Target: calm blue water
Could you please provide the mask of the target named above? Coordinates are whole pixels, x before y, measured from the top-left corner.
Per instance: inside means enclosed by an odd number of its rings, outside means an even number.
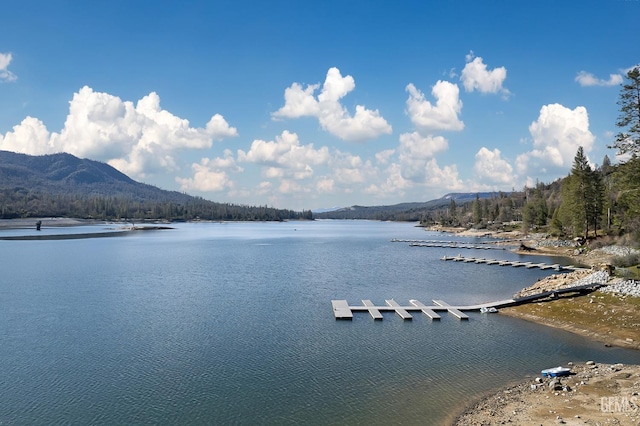
[[[366,298],[380,304],[391,297],[403,304],[414,298],[428,304],[434,298],[453,303],[472,303],[506,298],[550,272],[440,261],[441,256],[456,254],[462,250],[412,247],[405,243],[392,243],[390,239],[453,239],[445,234],[428,233],[410,224],[351,221],[318,221],[282,223],[177,224],[174,230],[139,232],[116,238],[46,241],[0,241],[0,424],[442,424],[456,410],[486,390],[560,364],[594,359],[603,362],[640,363],[640,353],[604,346],[570,334],[499,315],[472,314],[471,321],[462,322],[449,315],[434,323],[422,315],[406,322],[390,312],[382,322],[374,322],[367,313],[357,314],[353,321],[334,321],[330,299],[346,299],[353,305]],[[463,255],[504,258],[518,257],[510,252],[463,250]]]

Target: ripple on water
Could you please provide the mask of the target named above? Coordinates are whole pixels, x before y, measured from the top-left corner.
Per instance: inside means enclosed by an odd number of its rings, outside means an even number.
[[[0,423],[44,424],[59,423],[94,424],[352,424],[419,423],[427,418],[437,425],[452,410],[490,388],[553,365],[590,358],[614,362],[640,362],[636,353],[599,346],[582,338],[499,315],[472,314],[468,323],[445,314],[439,323],[420,315],[407,322],[390,313],[376,323],[364,312],[350,321],[334,321],[330,299],[346,299],[355,304],[366,298],[378,303],[394,297],[397,301],[442,299],[452,303],[480,302],[509,295],[545,273],[439,261],[446,250],[426,249],[390,242],[392,238],[424,239],[424,232],[410,224],[334,222],[294,224],[184,224],[171,231],[121,238],[50,242],[13,242],[0,245],[4,268],[0,288],[3,307],[0,337]]]

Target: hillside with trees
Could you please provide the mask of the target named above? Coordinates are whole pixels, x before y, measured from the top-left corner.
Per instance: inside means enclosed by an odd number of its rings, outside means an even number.
[[[443,211],[449,208],[451,204],[463,206],[475,200],[477,198],[484,199],[494,197],[499,195],[499,193],[449,193],[438,199],[425,202],[402,203],[393,205],[373,206],[361,206],[355,205],[350,207],[319,213],[314,213],[314,218],[321,219],[357,219],[391,221],[427,221],[431,219],[438,220],[447,220],[443,217]]]
[[[591,166],[582,147],[578,147],[569,176],[548,184],[539,183],[533,188],[524,188],[523,192],[483,200],[477,199],[472,204],[461,209],[453,203],[448,209],[427,215],[422,219],[425,225],[436,223],[481,227],[499,227],[509,220],[521,220],[523,230],[545,230],[556,236],[587,239],[601,235],[624,236],[630,242],[640,245],[640,68],[635,68],[627,73],[627,82],[622,85],[620,97],[620,115],[616,124],[621,130],[616,136],[614,144],[610,147],[618,150],[617,154],[626,159],[613,166],[608,156],[604,157],[600,165]]]
[[[0,219],[39,217],[70,217],[109,220],[131,219],[168,220],[216,220],[247,221],[260,220],[277,221],[291,219],[312,219],[311,211],[299,212],[263,206],[247,206],[214,202],[175,191],[166,191],[153,186],[136,182],[107,164],[80,158],[64,153],[40,156],[33,156],[4,151],[0,151]]]
[[[567,176],[550,183],[539,182],[533,187],[526,187],[521,191],[476,194],[473,199],[468,195],[457,197],[448,196],[425,203],[409,203],[392,206],[367,207],[355,206],[315,216],[332,218],[395,220],[418,220],[425,226],[438,225],[449,227],[471,227],[483,229],[499,229],[519,227],[526,232],[547,232],[558,237],[587,239],[603,235],[624,236],[627,242],[640,246],[640,68],[635,68],[626,74],[627,81],[622,84],[619,103],[621,112],[616,124],[620,130],[610,148],[616,149],[618,155],[626,159],[613,166],[608,156],[604,157],[599,165],[591,165],[582,147],[577,148],[572,167]]]

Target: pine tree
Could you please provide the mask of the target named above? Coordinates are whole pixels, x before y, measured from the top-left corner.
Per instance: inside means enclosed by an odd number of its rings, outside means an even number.
[[[449,214],[449,224],[452,225],[457,226],[458,224],[457,215],[456,204],[453,198],[450,199]]]
[[[572,215],[577,219],[574,222],[574,232],[577,233],[584,231],[585,239],[587,239],[589,227],[589,218],[587,210],[588,198],[589,173],[590,169],[582,147],[580,146],[575,156],[571,174],[569,197],[570,196],[569,204]]]
[[[622,131],[616,135],[616,139],[614,143],[610,148],[618,149],[618,154],[631,154],[634,156],[640,155],[640,67],[635,67],[627,73],[626,77],[628,81],[626,85],[623,83],[618,104],[620,107],[620,115],[616,124]]]
[[[577,151],[569,178],[563,184],[568,186],[563,192],[563,203],[566,203],[565,210],[559,212],[560,220],[566,224],[567,212],[572,218],[574,232],[576,235],[584,232],[585,241],[588,237],[590,226],[592,226],[596,235],[602,213],[604,201],[604,191],[600,173],[591,168],[585,155],[582,147],[580,146]]]
[[[588,211],[589,218],[593,226],[595,236],[597,237],[597,231],[601,224],[601,220],[605,202],[605,188],[602,173],[598,170],[590,170],[590,189]]]
[[[640,158],[636,157],[619,166],[613,176],[613,188],[615,191],[615,202],[622,225],[627,226],[629,225],[640,216]]]
[[[474,204],[474,224],[480,224],[482,221],[482,209],[480,203],[479,194],[476,194],[476,198]]]
[[[551,221],[551,225],[552,233],[556,235],[563,235],[564,233],[562,220],[561,222],[560,218],[560,208],[558,207],[554,209],[554,210]]]

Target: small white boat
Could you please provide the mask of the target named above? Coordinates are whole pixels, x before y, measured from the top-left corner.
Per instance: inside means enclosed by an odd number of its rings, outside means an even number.
[[[482,307],[481,309],[480,307],[480,312],[483,313],[496,313],[499,311],[494,307]]]
[[[565,376],[569,375],[571,370],[568,368],[562,367],[558,367],[546,369],[541,371],[542,376],[545,377],[556,377]]]

